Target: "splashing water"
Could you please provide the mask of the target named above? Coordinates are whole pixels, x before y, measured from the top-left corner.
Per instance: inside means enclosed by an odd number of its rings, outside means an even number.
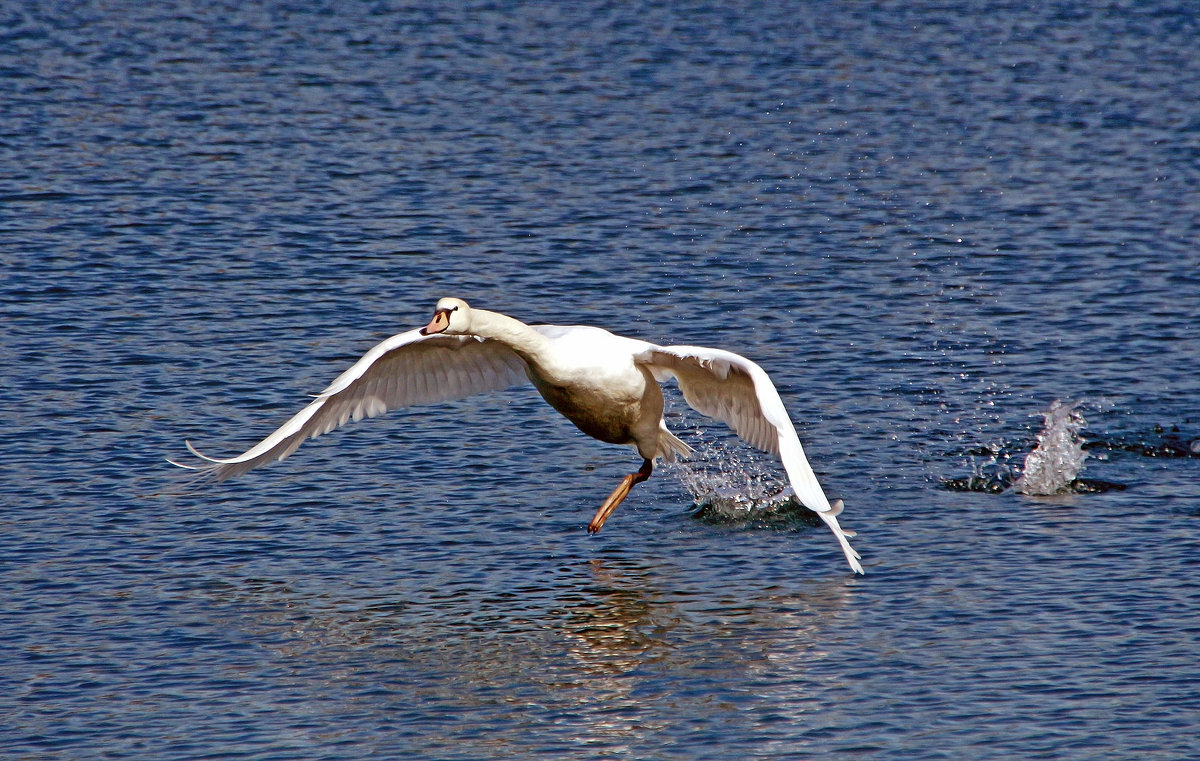
[[[788,519],[807,512],[795,498],[793,490],[763,462],[769,458],[735,441],[707,437],[702,429],[696,432],[701,440],[691,458],[674,463],[668,467],[693,497],[696,515],[720,521],[731,521]]]
[[[1042,413],[1044,424],[1031,451],[1025,452],[1023,441],[1019,452],[1003,442],[974,447],[967,453],[971,455],[972,474],[965,478],[940,478],[942,487],[954,491],[1000,494],[1010,489],[1023,494],[1041,496],[1069,493],[1090,494],[1125,489],[1125,484],[1078,477],[1090,449],[1135,451],[1157,457],[1162,450],[1187,456],[1183,447],[1172,442],[1162,442],[1157,446],[1099,440],[1087,441],[1079,435],[1086,422],[1080,410],[1081,403],[1064,403],[1057,399],[1046,412]],[[1024,464],[1017,468],[1014,460],[1024,452]],[[1107,454],[1101,454],[1099,459],[1107,459]]]
[[[1044,414],[1044,428],[1037,436],[1037,444],[1025,459],[1021,475],[1013,485],[1015,490],[1026,495],[1051,495],[1070,491],[1087,456],[1079,433],[1086,423],[1077,403],[1065,404],[1057,399]]]

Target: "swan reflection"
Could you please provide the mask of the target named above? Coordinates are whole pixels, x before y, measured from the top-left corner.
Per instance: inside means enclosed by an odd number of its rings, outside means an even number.
[[[622,556],[571,563],[504,591],[461,583],[450,587],[410,589],[383,599],[346,599],[289,584],[257,580],[209,587],[207,605],[212,625],[239,631],[243,641],[256,643],[257,658],[220,658],[223,680],[251,677],[268,661],[283,692],[266,700],[283,717],[303,724],[318,710],[327,726],[332,716],[371,713],[382,721],[418,724],[427,747],[510,755],[569,751],[584,746],[619,754],[688,728],[677,725],[683,715],[693,728],[720,726],[754,735],[767,709],[772,719],[803,723],[805,713],[823,709],[814,696],[827,693],[830,668],[812,669],[831,653],[826,649],[831,622],[852,614],[853,580],[755,588],[755,575],[731,570],[724,589],[708,589],[682,565]]]

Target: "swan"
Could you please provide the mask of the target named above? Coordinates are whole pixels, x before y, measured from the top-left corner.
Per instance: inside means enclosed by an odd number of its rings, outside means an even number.
[[[205,456],[188,441],[184,442],[200,464],[170,463],[223,480],[292,454],[303,442],[346,424],[400,407],[448,400],[531,382],[546,401],[587,435],[607,443],[632,446],[644,460],[639,470],[626,476],[598,509],[587,529],[596,534],[634,486],[650,478],[657,457],[669,462],[689,455],[692,449],[668,430],[663,419],[664,400],[659,383],[674,377],[687,403],[701,414],[722,420],[753,447],[779,456],[797,499],[829,525],[854,573],[863,573],[859,555],[847,541],[856,534],[841,527],[837,518],[843,508],[842,499],[830,504],[818,482],[777,391],[764,369],[750,360],[729,351],[693,346],[660,346],[589,326],[528,325],[507,315],[471,307],[459,298],[439,299],[427,326],[392,336],[373,347],[296,415],[245,453],[224,460]]]

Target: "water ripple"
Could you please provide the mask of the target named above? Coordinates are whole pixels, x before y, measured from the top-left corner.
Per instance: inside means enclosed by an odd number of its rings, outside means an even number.
[[[1179,4],[867,6],[607,4],[203,5],[113,3],[1,10],[0,331],[0,551],[5,613],[0,619],[0,743],[12,758],[553,757],[592,758],[1195,758],[1197,485],[1197,304],[1197,17]],[[387,415],[310,443],[282,464],[197,491],[180,487],[165,462],[189,438],[216,454],[238,451],[275,426],[382,337],[422,324],[434,299],[450,293],[534,322],[593,324],[653,341],[721,346],[754,358],[772,374],[829,495],[842,497],[869,575],[851,579],[835,546],[782,496],[777,463],[727,444],[672,396],[668,422],[709,457],[640,485],[599,536],[586,536],[586,520],[637,458],[583,438],[527,390]],[[1054,399],[1083,400],[1085,470],[1074,469],[1070,493],[1032,498],[1005,488],[1021,473]]]

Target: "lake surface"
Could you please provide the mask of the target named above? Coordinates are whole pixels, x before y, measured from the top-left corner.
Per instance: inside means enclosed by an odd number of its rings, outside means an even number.
[[[519,4],[126,3],[7,6],[0,12],[0,309],[0,573],[0,744],[7,759],[93,758],[1182,759],[1200,754],[1200,235],[1200,22],[1189,3]],[[583,436],[526,389],[389,414],[308,443],[289,460],[224,483],[193,490],[163,458],[185,456],[185,437],[210,454],[236,454],[268,433],[379,339],[424,324],[443,294],[539,323],[591,324],[654,341],[718,346],[754,358],[773,376],[829,497],[841,497],[868,574],[852,576],[830,532],[782,509],[751,517],[695,509],[695,481],[727,489],[779,476],[770,458],[741,449],[674,398],[667,421],[687,441],[711,446],[692,469],[659,469],[592,538],[585,523],[637,456]],[[1079,405],[1085,478],[1109,484],[1102,493],[1035,497],[970,485],[1012,483],[1055,401]]]

